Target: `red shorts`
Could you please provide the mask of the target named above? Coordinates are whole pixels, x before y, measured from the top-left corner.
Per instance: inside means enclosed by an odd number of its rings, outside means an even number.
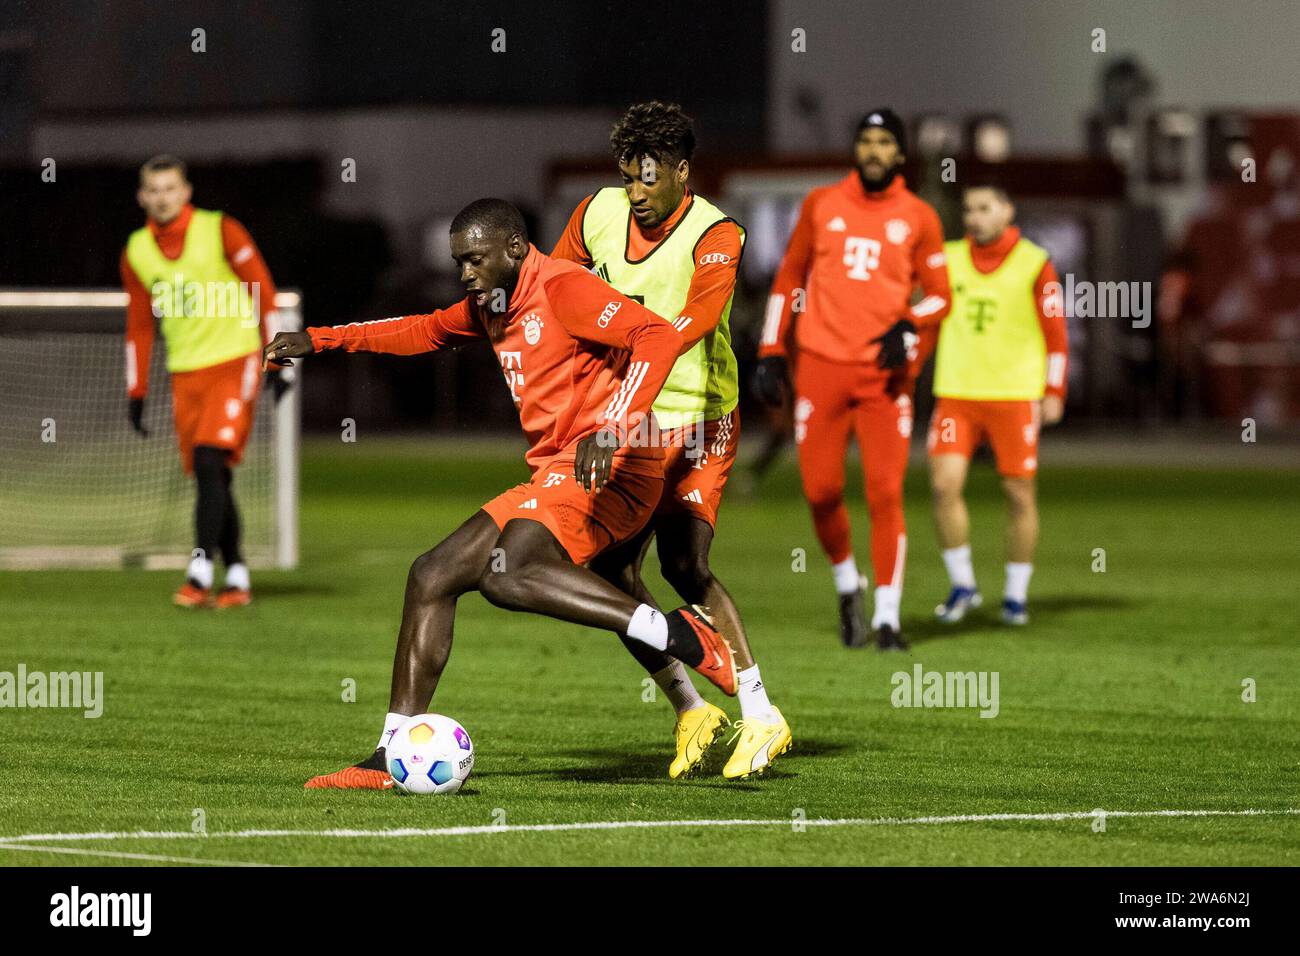
[[[685,514],[698,518],[715,527],[724,487],[737,454],[740,423],[738,409],[720,418],[688,425],[661,433],[661,440],[665,450],[665,486],[655,514]]]
[[[1031,477],[1036,474],[1039,424],[1039,403],[1031,400],[987,401],[965,400],[939,397],[933,413],[928,438],[929,455],[959,454],[969,459],[984,440],[989,441],[995,456],[998,473],[1005,477]]]
[[[513,487],[485,504],[482,508],[501,530],[514,518],[534,519],[547,527],[576,564],[585,564],[606,549],[637,534],[651,518],[664,486],[663,461],[659,458],[616,456],[607,483],[597,492],[587,492],[574,476],[575,453],[570,449],[540,465],[530,481]]]
[[[230,464],[239,464],[252,429],[260,380],[260,353],[254,353],[201,369],[172,373],[173,406],[175,426],[185,474],[192,473],[194,447],[209,446],[228,450]]]

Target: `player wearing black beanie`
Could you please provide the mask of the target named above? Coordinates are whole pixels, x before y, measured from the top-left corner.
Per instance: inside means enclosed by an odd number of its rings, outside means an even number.
[[[869,192],[877,192],[888,187],[895,177],[905,158],[906,150],[906,133],[903,121],[895,112],[888,108],[881,108],[865,114],[860,121],[855,134],[854,159],[864,188]],[[891,145],[885,137],[872,134],[872,130],[880,130],[894,138]]]

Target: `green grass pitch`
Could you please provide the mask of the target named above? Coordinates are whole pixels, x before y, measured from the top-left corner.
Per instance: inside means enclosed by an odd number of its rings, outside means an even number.
[[[903,610],[912,656],[841,649],[836,634],[835,597],[788,459],[753,496],[728,493],[712,564],[738,600],[773,699],[791,719],[796,748],[761,780],[723,781],[721,744],[705,774],[684,783],[667,780],[672,714],[665,700],[643,701],[643,675],[612,635],[493,609],[474,594],[461,600],[455,650],[432,708],[460,719],[475,738],[478,766],[462,794],[443,798],[303,791],[303,780],[368,754],[381,725],[408,563],[524,471],[515,445],[377,442],[310,444],[304,449],[301,570],[255,576],[255,605],[241,612],[185,612],[168,606],[176,574],[136,572],[0,573],[0,669],[103,671],[104,715],[92,721],[68,710],[0,710],[0,865],[154,864],[156,858],[282,864],[852,864],[1300,864],[1300,779],[1300,654],[1295,627],[1295,584],[1300,579],[1295,472],[1052,466],[1049,441],[1041,483],[1043,536],[1031,591],[1031,626],[1011,631],[995,622],[1001,579],[1002,506],[990,467],[977,465],[970,490],[976,564],[989,605],[957,629],[935,625],[930,610],[947,589],[930,522],[924,471],[908,476],[909,564]],[[893,708],[891,674],[920,662],[927,671],[998,671],[999,715],[983,720],[974,709]],[[926,817],[1090,813],[1096,810],[1270,811],[1257,816],[1121,816],[1054,819],[902,822]],[[509,828],[602,821],[735,821],[765,824],[550,830]],[[501,826],[502,831],[402,836],[328,836],[322,831]],[[856,472],[849,477],[857,550],[866,555],[865,512]],[[33,839],[31,835],[167,831],[175,837]],[[293,836],[229,836],[244,830],[312,832]],[[654,572],[651,583],[667,607],[677,605]],[[807,571],[792,570],[796,548],[807,549]],[[343,701],[346,680],[355,680],[356,702]],[[1094,571],[1095,549],[1105,549],[1105,572]],[[1242,700],[1245,680],[1254,681],[1255,702]]]

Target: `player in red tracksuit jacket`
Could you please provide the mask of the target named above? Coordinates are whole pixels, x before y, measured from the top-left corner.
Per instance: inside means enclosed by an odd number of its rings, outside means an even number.
[[[900,633],[899,609],[906,550],[902,489],[913,420],[912,389],[918,367],[917,334],[936,327],[951,307],[940,220],[933,208],[907,189],[899,170],[906,149],[903,122],[892,110],[880,109],[867,114],[859,124],[854,147],[855,170],[836,184],[813,190],[806,198],[771,291],[761,341],[754,390],[769,405],[784,401],[788,378],[785,344],[788,323],[795,321],[794,418],[802,481],[819,541],[830,559],[840,602],[841,639],[849,647],[868,642],[861,578],[851,547],[849,518],[844,502],[844,459],[851,431],[856,433],[863,460],[876,588],[872,623],[880,649],[906,648]],[[923,297],[910,305],[918,284]]]
[[[487,339],[498,357],[530,447],[525,456],[532,478],[494,498],[433,549],[416,559],[408,578],[388,712],[376,751],[360,764],[309,780],[307,788],[381,789],[393,786],[384,759],[387,741],[408,716],[426,712],[450,652],[458,596],[476,589],[494,605],[612,631],[661,651],[695,668],[729,695],[736,695],[736,668],[730,647],[699,608],[686,607],[666,614],[627,595],[585,566],[595,555],[639,533],[654,512],[664,486],[664,452],[647,427],[654,402],[684,343],[674,326],[574,263],[550,258],[531,246],[520,211],[502,200],[484,199],[468,205],[451,223],[451,247],[468,297],[447,310],[278,335],[264,350],[265,361],[275,362],[325,349],[411,355]]]

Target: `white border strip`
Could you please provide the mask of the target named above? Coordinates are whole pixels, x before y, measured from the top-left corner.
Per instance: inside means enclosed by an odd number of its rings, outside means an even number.
[[[68,841],[107,841],[145,839],[292,838],[313,837],[390,839],[395,838],[462,836],[532,832],[604,831],[630,829],[805,826],[810,827],[937,825],[957,823],[1020,822],[1054,822],[1102,818],[1180,818],[1278,816],[1300,815],[1300,809],[1201,810],[1189,809],[1076,811],[1052,813],[1017,813],[971,814],[904,818],[736,819],[596,821],[545,824],[462,826],[431,828],[293,830],[261,830],[217,831],[204,834],[187,831],[134,831],[34,834],[0,837],[0,845],[35,842]]]

